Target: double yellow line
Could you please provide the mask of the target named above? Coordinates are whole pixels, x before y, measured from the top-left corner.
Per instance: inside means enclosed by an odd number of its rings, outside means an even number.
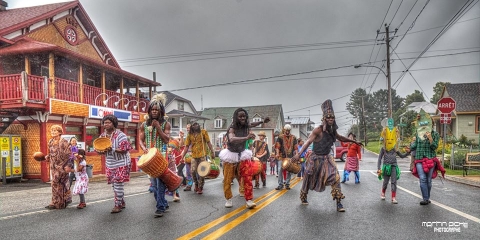
[[[247,211],[222,227],[211,233],[203,238],[201,239],[217,239],[227,232],[234,228],[264,208],[287,192],[286,190],[279,191],[275,189],[260,197],[255,200],[258,205],[254,208]],[[243,206],[225,215],[210,222],[199,228],[185,235],[176,239],[178,240],[191,239],[203,233],[229,219],[247,209]],[[291,186],[292,188],[300,182],[300,178],[295,178],[292,182]],[[263,202],[259,204],[258,203],[264,200],[264,199],[268,199]]]

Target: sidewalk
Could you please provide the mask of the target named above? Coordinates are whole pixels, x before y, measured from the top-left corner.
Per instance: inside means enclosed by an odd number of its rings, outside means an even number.
[[[445,175],[445,177],[447,180],[460,183],[477,187],[480,187],[480,176],[466,176],[464,177],[460,175]]]

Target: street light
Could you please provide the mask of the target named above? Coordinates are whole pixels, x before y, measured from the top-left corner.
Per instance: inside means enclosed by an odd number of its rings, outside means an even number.
[[[147,104],[145,101],[141,101],[140,103],[144,103],[144,107],[141,108],[143,113],[144,112],[145,112]]]
[[[101,94],[97,95],[94,101],[94,105],[96,105],[96,102],[99,96],[104,95],[108,98],[108,95],[105,93],[99,93]]]
[[[377,66],[372,65],[368,65],[358,64],[359,65],[355,65],[354,68],[367,67],[371,67],[379,69],[384,75],[387,79],[388,97],[387,95],[388,101],[388,112],[387,114],[388,118],[392,118],[392,108],[391,89],[391,84],[390,75],[386,73],[385,72],[384,70]]]
[[[116,95],[109,97],[105,100],[103,102],[104,106],[106,106],[108,102],[111,98],[116,97],[119,99],[121,99]],[[114,102],[114,106],[117,107],[119,103],[118,102]]]
[[[117,107],[119,105],[120,101],[126,99],[127,100],[127,104],[124,105],[125,108],[125,110],[128,105],[129,99],[127,98],[120,98],[119,100],[114,103],[115,107]]]
[[[138,101],[136,100],[131,100],[133,101],[129,101],[126,105],[127,106],[126,109],[130,103],[131,102],[136,102],[134,106],[133,107],[134,111],[138,110],[137,109],[137,107]]]

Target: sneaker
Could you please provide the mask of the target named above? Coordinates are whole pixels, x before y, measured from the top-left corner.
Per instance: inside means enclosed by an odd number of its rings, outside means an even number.
[[[360,184],[360,181],[357,182],[356,180],[355,184]]]
[[[391,200],[392,204],[398,204],[398,202],[395,198],[391,198],[393,199]]]
[[[255,185],[254,188],[255,189],[259,189],[259,185]]]
[[[385,200],[385,198],[386,198],[384,193],[381,193],[381,200]]]
[[[342,204],[339,202],[337,204],[337,211],[340,212],[345,212],[345,209],[344,209]]]
[[[275,188],[275,190],[282,190],[283,189],[283,185],[281,188],[281,186],[277,186],[279,187]]]
[[[169,206],[167,206],[166,205],[165,210],[164,212],[168,212],[169,210]]]
[[[304,199],[303,201],[302,199],[302,205],[308,205],[309,204],[307,200],[308,199]]]
[[[188,187],[185,187],[183,191],[191,191],[191,186],[186,186]]]
[[[122,209],[125,209],[126,207],[126,203],[124,201],[121,206]]]
[[[198,191],[196,191],[198,195],[199,194],[203,194],[203,188],[198,188]]]
[[[422,200],[420,203],[420,205],[428,205],[429,204],[429,200]]]
[[[173,200],[173,202],[180,202],[180,198],[175,196]]]
[[[341,183],[345,183],[346,182],[344,178],[341,182]]]
[[[230,199],[226,200],[225,207],[227,208],[231,208],[233,205],[232,201],[233,200]]]
[[[263,182],[263,187],[266,187],[266,182]]]
[[[291,188],[288,186],[286,186],[286,190],[290,190]]]
[[[239,193],[240,198],[241,197],[244,197],[244,193]]]
[[[86,205],[85,203],[80,203],[77,207],[77,209],[82,209],[87,206]]]
[[[163,216],[163,212],[159,210],[156,210],[155,214],[153,214],[157,217],[162,217]]]
[[[248,200],[246,203],[246,207],[250,209],[254,208],[256,206],[255,202],[251,201],[253,200]]]

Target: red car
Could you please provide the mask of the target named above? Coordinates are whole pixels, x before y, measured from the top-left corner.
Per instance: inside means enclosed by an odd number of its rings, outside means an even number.
[[[340,141],[336,141],[334,145],[335,145],[335,150],[336,154],[335,155],[335,159],[340,159],[341,161],[345,161],[347,157],[348,148],[342,146]]]

